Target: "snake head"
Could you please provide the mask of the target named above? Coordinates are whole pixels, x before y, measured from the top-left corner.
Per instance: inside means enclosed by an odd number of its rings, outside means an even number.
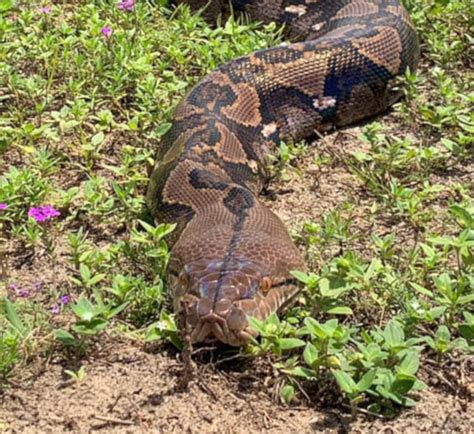
[[[264,319],[274,312],[278,312],[292,300],[298,291],[295,281],[286,277],[273,277],[264,264],[236,258],[230,260],[202,259],[186,264],[179,274],[170,280],[175,302],[175,310],[180,328],[189,332],[191,343],[217,341],[234,346],[243,345],[258,334],[249,325],[248,316]]]

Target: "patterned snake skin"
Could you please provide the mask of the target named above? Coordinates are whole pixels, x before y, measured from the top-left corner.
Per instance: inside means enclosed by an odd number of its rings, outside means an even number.
[[[249,327],[247,316],[263,319],[273,312],[279,312],[294,300],[299,288],[289,271],[305,269],[304,261],[279,218],[258,201],[258,194],[266,180],[266,155],[274,151],[280,140],[300,140],[333,127],[346,125],[384,111],[401,95],[393,89],[394,79],[410,67],[413,71],[418,61],[418,42],[416,32],[407,13],[397,0],[231,0],[233,11],[244,11],[258,21],[284,23],[292,43],[256,52],[223,65],[200,81],[180,103],[175,112],[171,129],[165,136],[158,151],[147,194],[147,203],[156,221],[178,223],[173,234],[169,276],[178,322],[188,333],[190,342],[214,340],[236,346],[244,344],[257,333]],[[207,9],[207,13],[221,13],[221,4],[217,1]],[[191,6],[203,6],[208,0],[189,0]]]

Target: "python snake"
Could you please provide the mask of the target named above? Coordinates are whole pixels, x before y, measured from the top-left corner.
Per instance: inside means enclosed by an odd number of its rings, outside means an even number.
[[[305,263],[279,218],[259,201],[258,195],[268,178],[266,156],[274,151],[282,139],[296,141],[311,137],[317,131],[347,125],[384,111],[401,96],[394,88],[394,80],[408,68],[415,70],[419,55],[417,34],[406,11],[397,0],[230,0],[233,10],[246,12],[254,19],[264,22],[274,21],[285,26],[291,43],[255,52],[227,63],[205,77],[181,100],[173,116],[172,125],[159,146],[147,193],[147,205],[158,222],[175,222],[177,226],[170,241],[172,247],[168,275],[179,326],[189,331],[191,343],[214,340],[236,346],[245,344],[256,333],[249,325],[248,316],[264,319],[274,312],[279,312],[294,300],[299,288],[289,271],[305,269]],[[220,13],[224,0],[215,0],[206,12]],[[194,7],[204,6],[208,0],[187,0]]]

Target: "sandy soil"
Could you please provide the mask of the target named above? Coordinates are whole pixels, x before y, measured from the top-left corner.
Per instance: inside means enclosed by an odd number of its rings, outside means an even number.
[[[65,432],[84,433],[93,432],[116,433],[152,432],[175,433],[221,433],[356,432],[382,432],[386,433],[417,432],[449,432],[470,433],[474,428],[474,403],[465,396],[457,396],[446,390],[446,384],[434,385],[419,395],[417,407],[401,412],[396,419],[381,419],[359,414],[353,419],[346,409],[339,404],[329,406],[302,402],[289,408],[281,406],[273,397],[278,385],[272,382],[275,378],[267,361],[238,359],[226,362],[221,359],[198,363],[198,377],[186,386],[182,385],[183,371],[179,356],[168,347],[145,351],[141,346],[116,338],[109,338],[94,351],[94,355],[81,362],[87,372],[84,380],[77,384],[64,374],[64,369],[79,367],[72,360],[53,360],[36,379],[19,387],[13,387],[0,396],[0,431],[11,433],[52,433]]]

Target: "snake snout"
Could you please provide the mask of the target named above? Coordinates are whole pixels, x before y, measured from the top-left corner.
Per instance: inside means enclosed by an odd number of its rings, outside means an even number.
[[[277,312],[293,300],[298,288],[293,279],[286,276],[279,276],[260,262],[235,258],[227,261],[212,259],[201,259],[185,265],[174,280],[175,308],[180,326],[193,343],[217,341],[234,346],[244,345],[253,337],[257,337],[257,332],[250,326],[248,318],[266,319],[272,312]]]
[[[261,300],[262,281],[265,288],[269,279],[260,264],[252,263],[243,260],[224,263],[222,261],[208,260],[186,265],[179,278],[185,288],[181,288],[182,297],[177,308],[178,318],[188,331],[192,342],[206,342],[210,340],[216,340],[230,345],[239,346],[245,344],[251,337],[257,335],[249,328],[248,316],[259,316],[258,306]]]
[[[182,303],[186,305],[181,311],[184,315],[180,316],[185,323],[190,331],[191,343],[214,341],[218,341],[235,346],[239,346],[247,343],[251,336],[256,334],[249,329],[249,325],[247,317],[249,311],[244,309],[239,301],[232,301],[228,299],[224,299],[218,300],[215,304],[210,298],[200,299],[195,297],[191,300],[186,296]]]

